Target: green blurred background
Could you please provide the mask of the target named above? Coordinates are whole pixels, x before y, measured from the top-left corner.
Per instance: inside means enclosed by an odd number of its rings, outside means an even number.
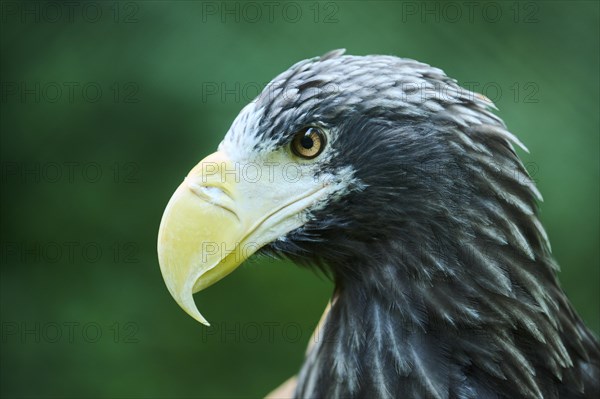
[[[239,110],[273,77],[297,61],[345,46],[351,54],[390,54],[417,59],[442,68],[461,83],[494,99],[510,129],[529,147],[531,154],[521,154],[545,198],[540,211],[562,269],[560,281],[580,314],[597,333],[600,329],[599,218],[599,2],[451,2],[386,2],[202,2],[180,1],[28,3],[1,1],[1,325],[1,397],[259,397],[299,370],[308,338],[332,291],[330,281],[288,263],[266,259],[252,261],[212,288],[196,296],[198,305],[214,327],[207,329],[180,311],[162,283],[154,246],[161,214],[173,191],[193,164],[214,150]]]

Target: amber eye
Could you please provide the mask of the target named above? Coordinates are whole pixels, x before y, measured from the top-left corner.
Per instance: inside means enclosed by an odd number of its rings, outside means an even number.
[[[291,148],[293,153],[298,156],[307,159],[311,159],[317,157],[322,152],[325,147],[326,141],[324,133],[320,129],[313,127],[309,127],[303,129],[295,134],[291,144]]]

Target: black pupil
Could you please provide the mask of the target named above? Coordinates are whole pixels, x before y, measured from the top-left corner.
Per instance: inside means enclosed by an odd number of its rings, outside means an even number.
[[[311,149],[314,145],[313,139],[310,137],[310,133],[307,133],[301,138],[300,143],[304,149]]]

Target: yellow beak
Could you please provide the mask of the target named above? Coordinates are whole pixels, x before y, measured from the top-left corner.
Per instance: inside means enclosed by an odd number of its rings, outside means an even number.
[[[267,174],[262,164],[251,165],[256,170],[251,176],[242,172],[252,168],[235,163],[222,152],[216,152],[203,160],[193,168],[172,196],[163,214],[158,234],[158,256],[162,274],[170,293],[180,306],[192,317],[203,324],[210,325],[197,309],[193,298],[193,294],[215,283],[230,273],[261,247],[303,224],[301,211],[316,201],[323,187],[310,179],[300,178],[291,183],[277,176],[276,162],[269,163],[270,169]]]

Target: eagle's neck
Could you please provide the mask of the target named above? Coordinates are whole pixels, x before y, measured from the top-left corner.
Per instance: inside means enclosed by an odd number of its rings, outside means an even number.
[[[315,345],[308,357],[300,375],[296,396],[300,398],[311,397],[367,397],[378,398],[397,397],[399,392],[407,393],[405,397],[448,397],[448,369],[439,365],[445,363],[443,346],[435,334],[428,333],[426,326],[418,327],[409,320],[414,317],[426,320],[427,314],[419,300],[408,295],[402,298],[394,298],[379,294],[382,287],[346,286],[338,290],[324,325],[317,335]],[[414,390],[411,396],[409,386],[412,382]],[[413,315],[407,315],[406,309],[412,309]],[[426,385],[414,385],[415,381],[421,381]],[[391,284],[392,279],[380,284]],[[417,373],[419,378],[411,378]],[[403,385],[401,392],[399,383]]]
[[[422,295],[412,283],[403,284],[398,278],[398,265],[378,265],[366,279],[349,281],[338,287],[324,326],[317,334],[314,348],[309,354],[299,378],[297,397],[376,397],[380,398],[397,397],[400,392],[406,397],[448,397],[449,368],[439,366],[448,363],[447,354],[448,342],[442,342],[430,321],[428,311]]]
[[[542,397],[547,389],[556,390],[553,385],[544,384],[536,375],[551,376],[553,383],[558,383],[561,378],[581,382],[580,371],[574,359],[578,345],[594,349],[593,338],[580,329],[581,323],[558,288],[551,266],[541,259],[526,261],[527,255],[509,246],[496,251],[493,258],[500,264],[490,263],[490,247],[485,254],[477,242],[466,240],[450,240],[458,244],[433,252],[431,248],[421,248],[425,255],[405,246],[391,245],[382,257],[370,257],[371,263],[354,264],[352,269],[364,271],[359,277],[338,282],[337,295],[322,330],[300,373],[296,397],[429,397],[433,398],[466,397],[476,391],[478,397],[496,397],[494,392],[504,392],[510,397]],[[509,268],[501,268],[508,261],[517,262]],[[438,263],[438,270],[432,269],[428,262]]]

